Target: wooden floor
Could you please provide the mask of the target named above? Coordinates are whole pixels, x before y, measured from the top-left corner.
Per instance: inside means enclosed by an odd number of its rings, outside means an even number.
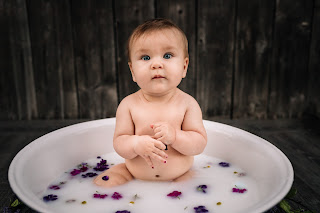
[[[212,120],[231,125],[243,129],[259,136],[267,140],[284,152],[291,162],[294,168],[295,176],[293,187],[298,190],[295,197],[286,200],[295,210],[300,208],[314,212],[320,212],[320,120],[317,118],[310,117],[302,119],[276,120],[222,120],[212,119]],[[9,185],[7,173],[10,163],[14,157],[22,148],[35,139],[47,133],[56,129],[76,123],[82,122],[85,120],[71,120],[63,121],[47,120],[45,121],[0,121],[0,166],[1,170],[0,177],[0,211],[2,212],[16,198]],[[34,212],[26,206],[21,205],[21,212]],[[278,205],[269,212],[284,212]]]

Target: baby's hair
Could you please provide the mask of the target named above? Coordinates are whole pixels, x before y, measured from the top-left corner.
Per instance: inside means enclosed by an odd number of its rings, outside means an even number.
[[[188,41],[186,36],[184,32],[175,24],[170,20],[163,18],[158,18],[154,19],[151,19],[140,25],[133,31],[128,40],[127,45],[127,54],[129,63],[131,61],[130,56],[130,49],[132,45],[133,42],[138,38],[145,34],[159,30],[168,29],[176,29],[181,35],[183,40],[185,56],[188,57]]]

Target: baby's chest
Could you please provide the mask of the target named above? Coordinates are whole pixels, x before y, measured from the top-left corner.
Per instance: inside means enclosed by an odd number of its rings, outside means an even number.
[[[152,132],[150,126],[152,124],[154,124],[158,122],[166,122],[170,124],[175,128],[180,129],[185,115],[185,109],[177,107],[145,107],[143,108],[138,108],[132,111],[132,118],[135,126],[136,134],[151,134]]]

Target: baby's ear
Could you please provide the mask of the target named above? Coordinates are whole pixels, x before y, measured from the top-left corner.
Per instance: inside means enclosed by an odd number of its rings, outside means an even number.
[[[182,78],[185,78],[186,76],[189,63],[189,59],[187,56],[184,60],[184,70],[182,76]]]
[[[132,67],[132,63],[130,62],[128,62],[128,63],[131,73],[133,81],[136,82],[136,81]]]

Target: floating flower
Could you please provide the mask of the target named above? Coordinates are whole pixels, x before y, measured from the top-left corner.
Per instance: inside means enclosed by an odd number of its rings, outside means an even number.
[[[73,176],[75,176],[81,173],[81,170],[75,169],[71,172],[69,173]]]
[[[225,162],[221,162],[218,164],[222,167],[229,167],[231,165],[229,163]]]
[[[74,199],[70,199],[65,201],[67,202],[65,203],[73,203],[77,201]]]
[[[120,211],[115,212],[117,213],[129,213],[131,212],[127,210],[124,210]]]
[[[102,180],[107,181],[109,180],[109,176],[104,176],[103,175]]]
[[[97,159],[100,159],[101,157],[102,156],[97,156]]]
[[[88,170],[88,167],[87,167],[83,165],[80,169],[81,172],[84,172]]]
[[[90,178],[98,175],[96,174],[98,173],[89,172],[87,173],[82,175],[83,178],[91,177]]]
[[[109,195],[105,194],[96,194],[98,193],[94,194],[93,195],[94,198],[98,198],[103,199]]]
[[[201,192],[206,193],[207,185],[199,185],[197,188],[197,190]]]
[[[57,185],[53,185],[49,187],[49,189],[58,190],[61,188]]]
[[[232,192],[237,193],[243,193],[247,191],[248,190],[244,188],[242,189],[241,189],[236,186],[236,188],[232,188]]]
[[[82,201],[81,204],[87,204],[87,202],[86,201]]]
[[[50,194],[48,195],[43,197],[43,200],[46,202],[53,201],[58,199],[58,196],[56,195]]]
[[[113,199],[118,200],[122,198],[122,195],[120,193],[116,192],[114,192],[114,194],[112,196]]]
[[[221,202],[217,202],[216,205],[221,205],[222,203]]]
[[[174,191],[166,195],[173,198],[179,198],[179,197],[182,193],[178,191]]]
[[[246,173],[239,173],[238,176],[241,177],[246,176]]]
[[[209,212],[206,208],[205,206],[197,206],[199,207],[194,207],[195,213],[208,212]]]
[[[95,172],[96,171],[104,171],[108,169],[109,169],[109,165],[108,165],[106,160],[102,159],[101,160],[99,164],[98,162],[96,167],[94,167]]]

